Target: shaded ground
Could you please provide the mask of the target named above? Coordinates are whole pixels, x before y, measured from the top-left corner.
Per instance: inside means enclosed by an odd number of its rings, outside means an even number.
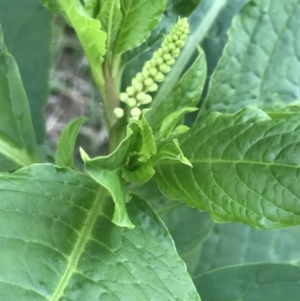
[[[50,88],[51,92],[49,98],[48,103],[45,109],[46,126],[47,134],[46,139],[52,150],[55,151],[58,140],[62,131],[66,125],[75,118],[83,115],[88,118],[81,130],[78,138],[76,150],[76,159],[78,159],[78,147],[81,146],[87,151],[90,156],[94,156],[105,153],[107,141],[107,133],[103,124],[103,112],[99,102],[100,98],[98,93],[93,84],[87,60],[84,55],[76,36],[73,30],[67,26],[61,18],[57,17],[54,23],[53,55],[54,55],[52,68],[50,76]]]

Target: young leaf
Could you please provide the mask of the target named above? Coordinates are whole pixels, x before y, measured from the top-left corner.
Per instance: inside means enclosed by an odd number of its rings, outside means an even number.
[[[132,74],[132,78],[136,73],[140,71],[140,66],[142,66],[145,62],[140,55],[150,49],[154,47],[156,43],[160,41],[170,30],[173,25],[178,21],[178,16],[187,17],[199,4],[200,0],[193,1],[179,0],[167,0],[167,4],[165,9],[161,17],[161,20],[157,26],[152,30],[150,35],[148,39],[141,45],[125,53],[122,58],[124,63],[126,64],[130,62],[136,58],[135,62],[127,66],[125,73],[128,74],[128,73]],[[131,67],[136,66],[136,69]]]
[[[181,150],[177,139],[173,139],[169,141],[164,141],[160,143],[158,153],[153,157],[152,161],[155,165],[166,164],[167,164],[170,160],[173,164],[175,160],[176,163],[181,163],[189,166],[192,167],[192,165],[189,161],[184,155]]]
[[[247,225],[236,223],[228,223],[226,224],[216,224],[213,230],[204,243],[202,248],[201,255],[195,275],[210,271],[216,269],[232,265],[236,265],[250,263],[261,263],[263,262],[300,264],[300,256],[299,252],[300,246],[299,233],[300,227],[293,227],[288,229],[284,229],[268,231],[259,231]]]
[[[130,199],[129,191],[122,176],[121,168],[127,160],[129,154],[135,144],[137,131],[132,130],[134,125],[129,125],[126,137],[114,152],[108,156],[93,158],[95,159],[90,159],[86,153],[81,148],[81,155],[84,162],[87,173],[97,182],[109,191],[115,203],[115,212],[113,217],[113,221],[117,226],[132,228],[134,227],[129,218],[126,210],[125,205]]]
[[[75,30],[78,37],[82,46],[87,57],[95,80],[98,86],[103,84],[103,78],[100,67],[102,62],[103,57],[106,52],[105,46],[107,35],[104,31],[101,30],[101,26],[100,21],[92,18],[88,16],[79,0],[59,0],[71,24]]]
[[[125,167],[122,168],[122,177],[128,182],[130,182],[140,184],[144,183],[148,181],[152,178],[155,173],[155,171],[153,167],[153,163],[150,161],[141,164],[137,169],[133,170],[131,170]]]
[[[203,108],[200,112],[200,116],[204,116],[213,111],[228,112],[234,112],[248,105],[262,108],[276,104],[290,103],[299,98],[300,93],[298,88],[300,84],[300,64],[299,60],[300,48],[295,46],[295,40],[299,40],[299,31],[300,21],[298,15],[300,4],[298,0],[282,1],[275,1],[269,0],[263,1],[255,0],[249,2],[234,20],[233,25],[229,32],[229,40],[223,55],[211,80],[209,91]]]
[[[36,140],[34,131],[31,119],[29,106],[26,94],[20,76],[17,64],[11,54],[9,54],[4,44],[3,35],[0,26],[0,108],[0,153],[2,154],[20,166],[24,166],[39,162],[37,151]]]
[[[199,297],[182,261],[178,257],[172,240],[167,230],[149,205],[140,199],[134,198],[126,207],[130,217],[136,226],[134,230],[118,227],[110,221],[114,210],[113,202],[108,198],[104,198],[105,194],[98,184],[84,174],[47,164],[48,165],[34,165],[12,174],[1,174],[0,179],[0,295],[1,300],[43,301],[74,300],[159,300],[163,301],[178,300],[200,301]]]
[[[148,121],[154,132],[154,133],[158,132],[162,124],[162,120],[172,113],[176,111],[190,107],[195,107],[200,99],[206,76],[206,64],[204,52],[200,48],[198,57],[188,71],[185,73],[180,81],[172,90],[163,101],[159,102],[153,102],[152,110],[146,115]],[[164,80],[167,81],[167,78]]]
[[[85,8],[85,10],[91,18],[96,18],[100,11],[101,7],[101,2],[106,1],[104,0],[84,0]],[[102,26],[102,23],[101,24]]]
[[[55,157],[55,161],[56,165],[63,167],[67,167],[74,168],[74,158],[73,160],[74,154],[74,149],[76,140],[80,129],[82,125],[86,120],[86,118],[84,117],[79,117],[68,124],[64,129],[59,140]]]
[[[122,20],[123,16],[121,10],[120,4],[120,0],[106,0],[101,7],[101,9],[100,13],[98,17],[100,21],[104,31],[106,31],[107,35],[107,48],[109,49],[113,48],[113,43],[114,43],[121,25]]]
[[[35,135],[38,144],[43,143],[45,138],[45,123],[43,111],[48,99],[49,89],[48,79],[52,60],[52,16],[38,1],[26,0],[18,1],[0,0],[0,22],[2,26],[5,39],[5,43],[9,52],[13,55],[17,63],[25,91],[28,98]]]
[[[152,30],[159,22],[166,5],[166,0],[155,0],[151,1],[145,0],[120,0],[123,15],[123,19],[121,25],[116,42],[115,49],[115,54],[121,54],[136,47],[140,45],[147,39],[150,34]]]
[[[186,107],[173,112],[166,116],[161,123],[161,126],[157,134],[156,138],[157,142],[165,138],[168,138],[179,122],[182,121],[183,117],[188,113],[189,113],[193,112],[197,110],[197,108],[192,108]]]
[[[300,266],[297,266],[289,264],[255,264],[251,265],[232,266],[206,273],[194,279],[195,284],[201,296],[202,301],[234,301],[238,300],[253,301],[280,301],[284,300],[295,301],[299,301],[300,271]]]
[[[300,188],[298,184],[300,175],[299,171],[300,161],[299,153],[300,141],[300,118],[296,115],[285,118],[273,120],[263,112],[258,110],[249,108],[232,115],[228,114],[212,113],[201,123],[196,125],[186,134],[179,137],[180,147],[184,154],[192,164],[193,168],[180,164],[167,164],[157,166],[155,178],[163,192],[172,198],[183,200],[193,207],[208,211],[216,222],[235,221],[246,223],[257,228],[283,228],[300,224]]]

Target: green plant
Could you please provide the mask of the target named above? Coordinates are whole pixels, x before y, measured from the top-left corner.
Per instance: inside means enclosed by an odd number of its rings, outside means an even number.
[[[0,300],[10,301],[107,300],[188,300],[217,301],[299,300],[300,273],[299,242],[300,206],[299,169],[300,123],[299,119],[300,71],[299,23],[300,4],[298,0],[275,1],[266,0],[204,1],[158,0],[40,0],[50,11],[61,14],[75,30],[89,63],[94,80],[101,96],[109,138],[109,151],[107,155],[90,158],[82,145],[80,151],[85,170],[79,172],[73,161],[75,142],[85,117],[79,117],[67,125],[59,140],[54,164],[50,163],[43,144],[44,132],[41,122],[41,108],[45,102],[47,69],[50,64],[50,14],[34,0],[21,0],[32,15],[43,14],[36,31],[30,26],[31,14],[23,18],[29,22],[11,22],[9,17],[19,12],[12,1],[0,0],[0,18],[4,33],[0,37],[0,243]],[[28,44],[22,31],[28,39],[34,36],[46,50],[43,57],[28,49],[39,43]],[[37,93],[32,93],[32,83],[40,79]],[[196,119],[194,115],[202,96]],[[44,64],[33,65],[35,59]]]

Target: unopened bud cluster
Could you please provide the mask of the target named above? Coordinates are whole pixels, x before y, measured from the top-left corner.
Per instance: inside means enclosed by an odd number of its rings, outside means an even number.
[[[130,113],[132,117],[139,117],[141,111],[137,106],[148,104],[153,100],[147,92],[153,92],[157,91],[158,87],[157,83],[164,81],[165,74],[169,72],[177,57],[179,56],[181,49],[185,44],[189,30],[189,25],[186,18],[182,18],[174,25],[169,34],[164,39],[160,48],[154,52],[153,57],[145,63],[141,72],[137,73],[131,82],[131,86],[127,87],[126,92],[120,94],[120,100],[128,105],[131,109]],[[116,108],[114,112],[117,117],[119,118],[123,117],[124,113],[121,108]]]

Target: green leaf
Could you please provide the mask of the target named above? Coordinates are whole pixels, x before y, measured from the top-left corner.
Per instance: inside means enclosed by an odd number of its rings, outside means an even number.
[[[190,1],[182,0],[168,0],[167,3],[167,7],[168,13],[171,13],[175,15],[176,16],[182,16],[180,17],[188,16],[193,12],[202,1],[203,0],[188,0]]]
[[[291,115],[298,114],[300,113],[300,106],[299,101],[296,102],[289,105],[281,105],[277,106],[269,107],[263,110],[273,119],[284,118],[285,118]]]
[[[43,143],[45,136],[45,131],[44,108],[48,99],[49,89],[48,84],[49,72],[52,61],[52,55],[51,51],[52,45],[52,18],[50,13],[36,0],[24,0],[20,1],[0,0],[0,22],[2,25],[6,46],[17,62],[22,80],[28,99],[37,142],[39,144]]]
[[[85,161],[85,168],[88,174],[97,182],[102,186],[108,190],[112,197],[114,201],[115,205],[115,209],[112,221],[114,224],[120,227],[126,227],[129,229],[133,229],[134,227],[127,213],[125,204],[131,199],[128,189],[122,176],[121,169],[117,169],[112,171],[101,168],[101,167],[95,159],[89,161]]]
[[[62,15],[67,21],[67,17],[61,5],[60,0],[40,0],[40,1],[45,7],[46,8],[50,11],[54,13],[57,13]]]
[[[197,58],[193,64],[187,72],[183,76],[177,85],[175,85],[171,91],[163,101],[159,102],[153,102],[153,107],[151,111],[146,115],[148,121],[154,132],[154,133],[158,132],[161,127],[162,122],[169,114],[181,109],[185,109],[189,107],[195,107],[200,99],[206,76],[206,64],[204,52],[199,48],[199,54]],[[167,81],[167,78],[164,80]]]
[[[203,242],[210,233],[214,224],[207,213],[199,212],[197,209],[186,206],[183,202],[178,203],[178,202],[171,201],[160,211],[157,212],[166,225],[175,243],[176,247],[178,253],[187,264],[188,271],[192,274],[196,267],[200,256],[200,250]]]
[[[117,227],[110,221],[114,210],[113,202],[108,198],[104,199],[103,191],[92,179],[81,173],[47,164],[48,165],[34,165],[12,174],[1,174],[0,179],[0,295],[1,300],[43,301],[74,300],[159,300],[163,301],[180,300],[198,301],[200,300],[182,262],[177,255],[173,242],[167,230],[154,212],[146,202],[135,198],[127,206],[128,214],[136,226],[133,230]]]
[[[187,113],[189,113],[193,112],[197,110],[197,108],[192,108],[186,107],[188,108],[183,108],[171,113],[165,117],[161,123],[161,126],[157,134],[157,136],[156,140],[159,141],[165,138],[169,137],[172,132],[178,124],[183,118]]]
[[[101,2],[106,0],[84,0],[85,7],[85,11],[87,12],[90,17],[95,18],[96,18],[100,11],[101,6]],[[102,23],[101,24],[102,26]]]
[[[212,232],[204,243],[202,248],[201,257],[195,274],[201,274],[208,271],[227,266],[240,264],[265,262],[280,263],[290,263],[300,265],[300,256],[299,251],[300,247],[299,234],[300,226],[287,229],[267,231],[260,231],[252,228],[246,225],[235,223],[229,223],[227,224],[216,224]]]
[[[232,266],[227,268],[219,269],[204,274],[194,279],[195,284],[198,290],[201,295],[202,301],[280,301],[284,300],[293,301],[299,301],[300,271],[300,266],[296,266],[289,264],[254,264],[252,265]]]
[[[121,11],[120,2],[119,0],[106,0],[101,8],[101,9],[100,13],[98,17],[100,21],[104,31],[106,31],[107,35],[107,48],[109,49],[113,48],[113,43],[115,42],[118,32],[120,28],[123,16]]]
[[[148,181],[152,178],[155,173],[155,171],[153,167],[153,163],[150,161],[141,164],[137,169],[133,170],[131,170],[126,167],[122,168],[122,177],[128,182],[130,182],[140,184],[144,183]]]
[[[32,164],[39,161],[37,150],[35,134],[31,120],[29,105],[19,72],[18,67],[12,55],[8,53],[4,44],[2,31],[0,26],[0,105],[1,109],[0,114],[0,153],[2,154],[20,166],[24,166]]]
[[[210,77],[216,66],[219,60],[222,55],[224,47],[228,40],[227,32],[231,25],[233,18],[249,0],[232,0],[227,2],[219,14],[203,40],[201,46],[204,51],[206,55],[207,61],[207,69],[208,77]],[[196,21],[200,20],[197,17]]]
[[[74,149],[76,140],[80,129],[82,125],[86,120],[86,118],[84,117],[79,117],[68,124],[64,129],[61,135],[59,140],[55,157],[55,161],[56,165],[74,168]]]
[[[181,150],[177,139],[173,139],[170,141],[162,142],[160,145],[158,152],[153,158],[152,161],[156,166],[162,164],[168,164],[168,163],[173,161],[173,164],[175,160],[175,162],[184,164],[189,166],[192,167],[192,165],[189,161],[184,155]]]
[[[276,104],[290,103],[300,98],[299,82],[300,74],[300,49],[295,46],[295,41],[299,40],[299,30],[300,23],[298,15],[300,4],[298,0],[282,1],[275,2],[271,0],[262,1],[254,0],[249,2],[234,20],[233,25],[229,32],[229,40],[222,57],[211,80],[209,91],[203,108],[200,112],[200,116],[204,116],[213,111],[228,112],[234,112],[248,105],[262,108]]]
[[[166,225],[175,243],[176,247],[178,253],[185,262],[187,266],[188,271],[192,274],[197,265],[200,255],[200,249],[202,244],[211,231],[214,224],[207,213],[202,213],[195,209],[187,206],[183,203],[174,201],[169,199],[160,192],[156,184],[152,179],[150,181],[142,185],[136,186],[132,189],[132,193],[145,200],[146,199],[149,201]]]
[[[218,222],[235,221],[246,223],[257,228],[282,228],[300,224],[300,188],[298,184],[300,175],[299,171],[300,161],[299,153],[300,143],[300,120],[297,114],[286,118],[273,120],[263,112],[258,110],[248,108],[233,115],[229,114],[213,113],[200,123],[195,125],[189,132],[179,137],[179,142],[181,150],[191,163],[193,168],[179,164],[167,164],[157,166],[155,178],[163,192],[171,198],[184,200],[188,204],[199,209],[208,211],[213,219]]]
[[[140,55],[149,50],[152,53],[156,44],[169,32],[172,27],[178,20],[178,16],[187,17],[189,13],[197,7],[200,1],[198,0],[193,1],[177,0],[167,0],[167,4],[165,9],[161,17],[161,21],[159,23],[151,32],[149,37],[142,45],[127,52],[122,56],[123,63],[128,64],[124,73],[128,75],[128,74],[132,74],[130,78],[134,77],[136,73],[140,71],[140,67],[144,65],[144,62],[151,57],[147,57],[142,56]],[[128,63],[133,60],[135,60],[131,63]],[[123,80],[128,80],[127,77]],[[127,84],[124,86],[128,86]]]
[[[105,46],[106,42],[107,34],[101,30],[101,26],[100,21],[92,18],[87,13],[82,5],[79,0],[59,0],[68,18],[78,37],[86,55],[88,60],[96,83],[98,87],[104,85],[103,75],[100,67],[104,56],[106,52]]]
[[[123,18],[116,42],[115,51],[116,54],[121,54],[138,46],[142,44],[149,36],[151,32],[154,28],[159,22],[166,5],[166,0],[155,0],[151,1],[145,0],[121,0],[121,6],[123,14]]]

